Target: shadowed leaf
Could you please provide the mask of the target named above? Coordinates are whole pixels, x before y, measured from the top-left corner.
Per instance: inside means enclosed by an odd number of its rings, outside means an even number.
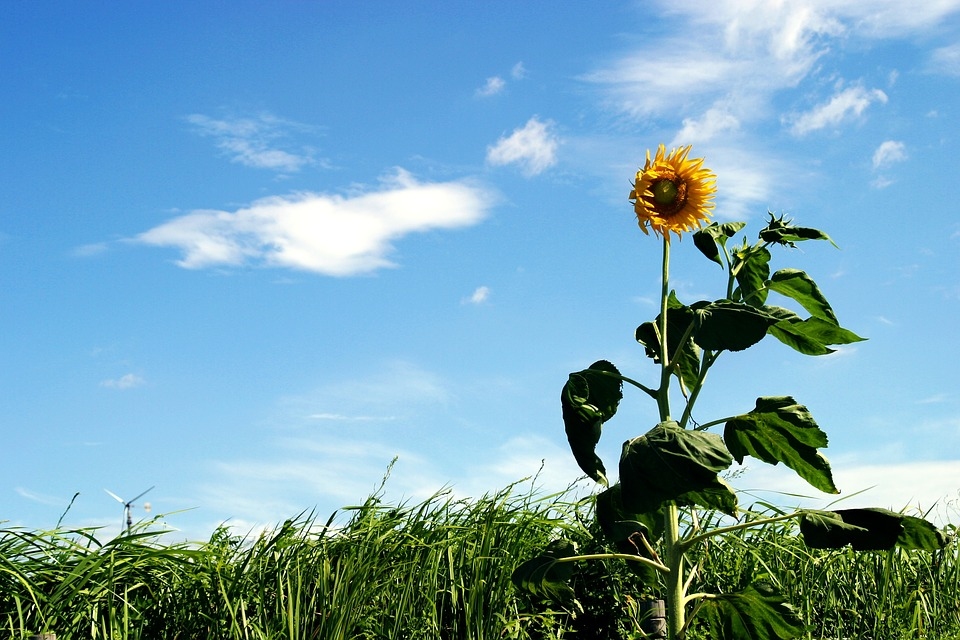
[[[805,406],[798,404],[791,396],[758,398],[754,410],[734,418],[725,423],[724,440],[730,452],[737,461],[742,464],[745,456],[749,455],[769,464],[777,465],[781,461],[814,487],[824,492],[835,494],[840,493],[833,481],[832,474],[828,461],[817,449],[827,447],[827,436],[819,427]]]
[[[733,514],[737,505],[736,494],[717,474],[729,467],[733,460],[720,437],[707,432],[681,429],[675,421],[669,421],[659,424],[644,435],[624,443],[620,464],[621,499],[625,510],[636,513],[654,512],[667,502],[683,505],[695,504]]]
[[[751,585],[741,592],[717,595],[704,601],[700,614],[705,616],[712,638],[727,640],[790,640],[801,637],[805,631],[802,621],[794,608],[768,586],[755,586]]]
[[[681,383],[688,391],[695,386],[699,373],[700,349],[689,335],[681,346],[681,342],[695,318],[694,310],[682,304],[671,290],[668,298],[667,309],[668,356],[675,358],[678,368],[674,371]],[[635,335],[637,341],[644,346],[646,355],[658,364],[661,358],[660,314],[654,321],[644,323],[637,328]],[[693,306],[708,304],[701,301]]]
[[[540,555],[521,564],[514,571],[511,577],[513,583],[518,589],[537,596],[555,599],[562,599],[569,596],[573,593],[567,582],[572,576],[574,567],[572,562],[558,563],[558,559],[576,555],[577,549],[575,542],[561,539],[551,542]]]
[[[601,460],[594,451],[601,436],[601,425],[615,414],[619,403],[622,398],[622,383],[618,369],[611,363],[601,360],[591,365],[588,369],[570,374],[561,394],[562,415],[569,444],[579,466],[589,477],[602,484],[607,485],[605,468]]]
[[[947,537],[931,523],[921,518],[909,516],[878,508],[865,508],[830,511],[805,511],[800,522],[800,529],[806,545],[812,548],[832,549],[841,548],[849,544],[855,550],[889,550],[896,546],[912,549],[938,550],[947,544]]]
[[[759,342],[767,333],[769,328],[778,322],[778,318],[762,310],[743,303],[721,300],[702,307],[695,310],[697,324],[694,334],[694,340],[701,348],[716,351],[722,350],[741,351]]]
[[[762,307],[766,300],[768,291],[766,286],[770,271],[769,262],[771,258],[770,252],[765,247],[744,247],[734,252],[735,260],[732,269],[739,287],[740,301],[755,307]]]
[[[723,262],[720,257],[719,248],[725,245],[727,239],[734,236],[737,232],[746,226],[746,223],[740,222],[733,222],[721,224],[714,222],[709,225],[699,230],[693,234],[694,245],[709,259],[723,266]]]

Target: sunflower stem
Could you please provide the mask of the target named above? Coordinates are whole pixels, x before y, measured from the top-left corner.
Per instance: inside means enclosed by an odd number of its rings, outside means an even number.
[[[676,504],[670,502],[664,512],[664,558],[667,570],[665,577],[666,587],[668,640],[677,640],[681,639],[685,623],[685,587],[683,581],[683,550],[679,530],[679,510]],[[661,378],[657,398],[661,423],[670,420],[669,386],[672,369],[668,344],[668,323],[667,319],[669,288],[670,240],[668,230],[663,236],[663,253],[660,321],[659,325],[661,352]]]
[[[667,317],[669,286],[670,240],[668,231],[663,237],[662,285],[661,290],[661,305],[659,333],[661,351],[660,355],[661,369],[661,376],[657,399],[661,423],[670,419],[669,386],[671,373],[667,331],[668,322]]]

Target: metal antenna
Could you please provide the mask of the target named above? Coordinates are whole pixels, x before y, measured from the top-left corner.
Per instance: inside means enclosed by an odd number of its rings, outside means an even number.
[[[123,505],[124,509],[124,518],[127,534],[132,527],[132,507],[134,506],[134,502],[145,495],[150,491],[156,487],[152,486],[129,501],[125,501],[118,495],[106,489],[104,491]],[[149,512],[149,503],[145,507]],[[123,522],[121,528],[123,530]]]

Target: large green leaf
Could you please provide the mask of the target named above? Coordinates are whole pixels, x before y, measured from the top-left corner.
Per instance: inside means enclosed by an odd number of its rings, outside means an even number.
[[[723,266],[723,262],[720,257],[719,248],[724,246],[727,240],[732,237],[747,224],[740,222],[733,222],[721,224],[714,222],[706,227],[702,228],[693,234],[693,240],[696,247],[709,259]]]
[[[765,311],[743,303],[726,300],[721,300],[695,309],[696,319],[696,327],[694,333],[694,340],[701,348],[716,351],[723,350],[738,351],[748,348],[763,339],[769,328],[781,320]]]
[[[755,307],[762,307],[766,300],[768,291],[766,286],[770,273],[769,262],[772,254],[764,247],[746,246],[734,252],[735,260],[732,270],[735,276],[741,301]]]
[[[757,398],[754,410],[726,421],[723,437],[727,447],[737,462],[742,464],[745,456],[749,455],[769,464],[777,465],[781,461],[814,487],[825,493],[839,494],[833,480],[828,460],[816,449],[828,446],[827,436],[819,427],[806,407],[797,403],[791,396]]]
[[[779,307],[766,306],[765,311],[771,315],[780,318],[778,322],[769,328],[768,333],[797,351],[806,355],[824,355],[835,352],[829,345],[848,344],[865,340],[854,333],[822,318],[814,317],[803,319],[792,311]]]
[[[612,363],[602,360],[594,363],[588,369],[570,374],[561,394],[562,413],[566,434],[574,456],[580,467],[589,477],[602,484],[607,485],[605,466],[594,451],[600,438],[602,424],[611,418],[616,412],[622,396],[622,382],[619,371]]]
[[[813,279],[802,270],[792,269],[782,269],[773,274],[766,286],[771,290],[791,298],[797,302],[813,316],[838,324],[836,315],[823,294]]]
[[[577,552],[576,543],[563,539],[552,541],[537,557],[526,561],[517,567],[512,574],[511,579],[516,588],[533,595],[560,600],[574,593],[567,583],[572,576],[574,568],[573,562],[560,563],[557,559],[575,556]]]
[[[770,219],[767,226],[758,234],[764,242],[779,244],[793,247],[795,242],[807,240],[825,240],[836,246],[833,241],[825,232],[812,228],[792,226],[791,221],[782,215],[778,218],[769,211]]]
[[[605,536],[617,549],[619,553],[635,555],[652,560],[659,560],[648,551],[646,541],[651,547],[662,534],[663,524],[663,515],[661,511],[645,514],[631,514],[624,509],[621,497],[621,485],[617,483],[596,496],[596,518]],[[657,577],[655,568],[639,562],[627,562],[628,568],[635,573],[644,584],[655,584]]]
[[[864,508],[829,511],[805,511],[800,522],[800,529],[806,545],[812,548],[831,549],[842,548],[848,544],[855,550],[889,550],[896,546],[911,549],[934,551],[944,547],[949,539],[931,523],[924,519],[905,515],[878,508]]]
[[[704,616],[710,631],[709,637],[726,640],[790,640],[804,636],[805,629],[801,619],[793,607],[766,585],[750,586],[740,592],[716,595],[705,600],[699,614]]]
[[[652,513],[669,501],[681,505],[698,505],[732,514],[736,512],[737,503],[736,494],[717,474],[732,465],[733,458],[720,437],[708,432],[681,429],[674,420],[658,424],[646,434],[624,443],[619,467],[622,504],[627,511],[635,513]]]
[[[667,328],[669,357],[675,357],[678,366],[674,373],[687,391],[694,387],[699,376],[700,350],[689,335],[681,346],[681,342],[695,317],[694,310],[681,303],[671,290],[667,303]],[[636,331],[636,340],[644,346],[646,355],[659,364],[662,351],[660,329],[661,316],[659,314],[654,321],[641,324]],[[707,303],[696,303],[702,305]]]

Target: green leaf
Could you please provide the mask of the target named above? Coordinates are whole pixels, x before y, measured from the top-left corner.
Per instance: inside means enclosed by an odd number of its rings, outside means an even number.
[[[602,484],[607,485],[605,468],[601,460],[594,451],[601,435],[601,426],[615,414],[622,396],[622,382],[619,371],[612,363],[602,360],[591,365],[588,369],[570,374],[561,394],[562,413],[566,434],[574,456],[580,467],[589,477]]]
[[[693,309],[682,304],[671,290],[667,303],[667,328],[669,357],[676,357],[677,368],[673,372],[687,392],[695,386],[699,376],[700,356],[700,349],[689,336],[681,347],[680,343],[695,317]],[[637,328],[635,336],[637,341],[645,347],[645,354],[659,364],[661,355],[660,314],[654,321],[644,323]]]
[[[559,563],[557,559],[575,556],[577,552],[576,543],[563,539],[552,541],[537,557],[526,561],[517,567],[512,574],[511,579],[516,588],[533,595],[560,600],[573,594],[572,590],[566,582],[573,576],[574,567],[572,562]]]
[[[737,503],[736,494],[717,474],[732,465],[732,457],[719,436],[708,432],[681,429],[674,420],[658,424],[646,434],[624,443],[619,467],[622,504],[626,510],[635,513],[653,513],[666,503],[673,502],[679,505],[699,505],[731,514],[736,513]]]
[[[782,462],[819,491],[834,494],[840,493],[834,483],[828,460],[816,449],[828,446],[827,436],[819,427],[805,406],[798,404],[791,396],[763,397],[757,399],[755,409],[726,422],[723,437],[727,447],[738,463],[742,464],[745,456],[749,455],[772,465]]]
[[[766,248],[753,246],[740,249],[734,253],[735,259],[732,269],[739,287],[740,300],[752,306],[762,307],[766,300],[768,292],[766,286],[770,273],[769,262],[771,258],[771,254]]]
[[[721,224],[714,222],[709,225],[699,230],[693,234],[694,245],[709,259],[723,267],[723,262],[720,257],[719,248],[725,245],[726,241],[744,227],[747,223],[739,222],[734,222]]]
[[[768,313],[764,310],[743,303],[726,300],[721,300],[696,309],[695,310],[697,324],[694,333],[694,340],[701,348],[716,351],[722,350],[739,351],[758,343],[767,333],[769,328],[778,322],[779,318]]]
[[[782,214],[778,219],[769,211],[770,219],[766,228],[762,229],[759,235],[764,242],[779,244],[794,247],[796,242],[807,240],[825,240],[836,246],[833,240],[825,233],[817,229],[792,226],[792,220],[787,219]]]
[[[805,511],[800,522],[800,529],[806,545],[812,548],[829,549],[842,548],[848,544],[855,550],[889,550],[896,546],[907,548],[933,551],[944,547],[948,541],[947,536],[926,520],[878,508],[864,508],[832,511]]]
[[[710,632],[709,637],[726,640],[790,640],[804,636],[805,628],[801,619],[793,607],[766,585],[750,586],[738,593],[721,594],[705,599],[699,613],[705,616]]]
[[[831,322],[836,325],[838,321],[834,312],[823,294],[812,278],[802,270],[792,269],[782,269],[773,274],[766,286],[771,290],[786,296],[796,301],[814,317],[821,318]]]
[[[648,551],[644,540],[651,546],[662,535],[663,523],[663,515],[661,511],[645,514],[630,514],[624,509],[621,498],[621,485],[617,483],[596,496],[596,518],[604,535],[616,548],[619,553],[635,555],[652,560],[659,560]],[[626,566],[645,584],[655,584],[657,579],[657,571],[648,565],[638,562],[628,562]]]
[[[827,320],[815,317],[802,319],[791,311],[777,307],[765,307],[766,311],[772,315],[782,319],[768,329],[768,333],[797,351],[806,355],[823,355],[835,352],[828,345],[848,344],[865,340],[856,334]]]

